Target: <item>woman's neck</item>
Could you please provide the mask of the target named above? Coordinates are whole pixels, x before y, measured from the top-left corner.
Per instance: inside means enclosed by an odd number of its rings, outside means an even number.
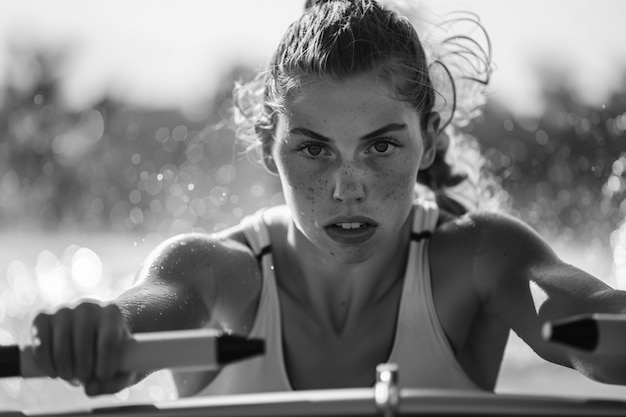
[[[351,264],[340,262],[329,253],[325,253],[310,243],[301,233],[291,220],[287,226],[285,235],[282,241],[285,246],[279,253],[274,252],[276,267],[280,288],[296,299],[321,321],[328,324],[336,334],[342,334],[346,328],[363,316],[363,312],[384,298],[394,286],[401,282],[406,268],[412,216],[408,217],[406,225],[397,238],[387,244],[363,262]]]

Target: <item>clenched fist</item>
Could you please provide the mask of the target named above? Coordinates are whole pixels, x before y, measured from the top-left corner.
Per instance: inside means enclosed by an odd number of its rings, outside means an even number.
[[[131,333],[118,307],[114,304],[104,304],[89,301],[83,302],[72,308],[64,307],[51,314],[41,313],[33,320],[33,341],[35,361],[52,378],[58,377],[75,384],[79,383],[84,386],[85,392],[89,396],[114,393],[132,384],[137,379],[135,373],[120,372],[121,353],[131,337]]]

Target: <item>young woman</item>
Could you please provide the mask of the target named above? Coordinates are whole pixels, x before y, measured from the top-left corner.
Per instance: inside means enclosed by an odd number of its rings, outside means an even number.
[[[372,386],[377,363],[397,362],[401,386],[485,390],[494,388],[510,328],[546,360],[576,369],[599,382],[626,383],[626,364],[622,359],[604,360],[545,342],[540,335],[543,322],[586,312],[623,312],[626,305],[624,294],[571,265],[563,263],[531,228],[506,215],[477,211],[460,215],[464,206],[442,196],[429,200],[416,191],[416,179],[431,187],[464,186],[445,161],[451,128],[435,107],[437,96],[430,73],[433,67],[410,21],[370,0],[310,1],[303,16],[289,27],[267,71],[251,83],[236,89],[240,136],[255,140],[266,168],[280,177],[287,205],[265,209],[218,235],[185,235],[166,242],[148,259],[139,283],[108,305],[87,302],[35,318],[38,363],[51,376],[80,381],[89,395],[115,392],[139,380],[142,376],[118,372],[119,352],[132,332],[211,327],[265,339],[267,355],[231,365],[218,372],[174,373],[180,396],[304,389]],[[533,299],[531,287],[542,296]]]

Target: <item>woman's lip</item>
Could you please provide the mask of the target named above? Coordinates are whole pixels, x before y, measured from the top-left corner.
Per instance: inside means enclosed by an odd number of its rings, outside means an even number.
[[[364,227],[345,229],[334,224],[325,227],[326,234],[333,240],[339,243],[346,244],[355,244],[362,243],[370,239],[375,234],[376,228],[374,225],[365,223]],[[349,223],[347,222],[337,222],[340,223]],[[360,223],[358,222],[349,222],[352,223]]]
[[[366,224],[372,226],[377,226],[377,222],[367,217],[361,216],[337,216],[326,223],[325,227],[336,226],[334,225],[345,223],[349,224],[352,223],[357,223]]]

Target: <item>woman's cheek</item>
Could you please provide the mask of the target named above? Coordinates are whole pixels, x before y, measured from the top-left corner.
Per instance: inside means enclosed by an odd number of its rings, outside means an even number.
[[[408,177],[399,173],[391,172],[387,172],[379,175],[378,179],[371,189],[380,199],[390,203],[396,203],[407,199],[409,190],[412,190],[414,181],[411,181],[411,177]]]
[[[309,161],[304,161],[298,158],[293,158],[290,160],[285,161],[283,172],[281,176],[286,185],[289,189],[288,192],[293,193],[295,200],[307,200],[310,204],[324,194],[328,181],[324,178],[323,173],[318,169],[314,169]]]
[[[385,166],[380,166],[373,170],[375,174],[372,179],[370,190],[385,200],[400,201],[413,198],[413,188],[414,190],[417,174],[417,168],[410,158],[398,158],[392,160],[381,162]]]
[[[317,203],[324,198],[324,196],[328,195],[326,188],[329,181],[317,175],[315,176],[307,176],[304,183],[300,184],[299,189],[300,187],[300,200],[304,200],[306,204],[311,206]]]

